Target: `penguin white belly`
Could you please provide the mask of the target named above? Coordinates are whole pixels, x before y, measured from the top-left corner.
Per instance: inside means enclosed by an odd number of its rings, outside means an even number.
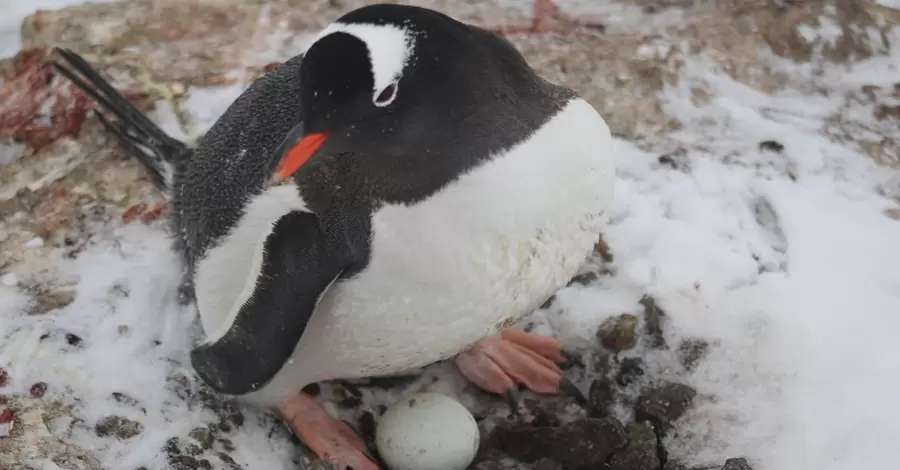
[[[594,245],[606,221],[613,194],[614,170],[610,132],[604,121],[588,103],[579,99],[570,103],[526,141],[464,175],[426,201],[413,205],[386,205],[373,214],[371,258],[367,267],[354,278],[335,283],[322,298],[291,358],[267,386],[246,398],[262,404],[273,404],[293,394],[308,383],[337,378],[350,378],[396,373],[453,356],[479,340],[497,333],[501,328],[531,312],[571,279]]]

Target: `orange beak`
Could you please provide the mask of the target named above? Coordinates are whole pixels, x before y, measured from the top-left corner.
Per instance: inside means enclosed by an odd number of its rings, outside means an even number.
[[[288,178],[301,168],[315,153],[324,143],[328,136],[327,132],[307,134],[300,141],[287,149],[268,184],[270,186],[277,184]]]

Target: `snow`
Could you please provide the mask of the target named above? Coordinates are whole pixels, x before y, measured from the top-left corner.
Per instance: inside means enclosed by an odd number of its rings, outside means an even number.
[[[685,127],[670,136],[688,150],[678,160],[688,162],[689,170],[672,169],[657,159],[672,148],[647,150],[622,139],[616,141],[618,168],[617,200],[605,238],[612,250],[614,276],[594,284],[563,289],[550,309],[536,313],[542,332],[553,332],[573,344],[588,344],[598,324],[614,314],[640,312],[639,299],[647,292],[667,311],[667,343],[677,345],[683,338],[703,338],[713,344],[709,356],[689,375],[679,377],[704,395],[679,425],[679,435],[669,437],[669,453],[694,465],[711,465],[730,457],[746,456],[757,470],[815,469],[828,470],[894,468],[895,446],[900,440],[900,408],[895,397],[900,384],[900,273],[900,223],[882,212],[898,206],[888,198],[900,196],[900,174],[894,169],[878,165],[851,144],[832,139],[822,132],[826,119],[841,108],[840,95],[863,84],[894,85],[900,41],[893,36],[894,54],[861,62],[850,68],[829,68],[822,74],[760,54],[791,76],[792,87],[772,95],[756,91],[717,72],[701,58],[692,59],[679,85],[666,89],[664,113],[678,118]],[[24,393],[35,380],[47,381],[51,397],[78,401],[77,413],[87,426],[75,427],[73,442],[96,451],[110,469],[165,468],[160,449],[169,437],[217,420],[211,413],[178,397],[167,385],[166,377],[189,366],[186,355],[196,333],[193,308],[177,303],[177,264],[160,224],[148,226],[103,227],[90,248],[75,260],[59,259],[60,276],[77,280],[74,303],[41,316],[25,315],[31,296],[19,287],[14,271],[3,275],[0,290],[0,362],[13,380],[3,393]],[[274,421],[262,413],[246,409],[247,424],[232,436],[237,450],[231,455],[246,469],[293,468],[294,447],[285,439],[268,437]],[[201,134],[243,88],[192,89],[188,104],[192,137]],[[146,429],[139,438],[122,441],[95,437],[92,423],[113,413],[140,421]],[[57,6],[62,1],[14,2],[12,16],[0,23],[0,34],[17,29],[17,19],[38,6]],[[690,87],[702,83],[713,98],[703,106],[690,100]],[[671,373],[665,359],[640,348],[660,376]],[[136,398],[146,413],[111,400],[114,391]],[[184,136],[163,106],[156,116],[173,135]],[[782,152],[759,149],[759,143],[770,139],[785,145]],[[65,333],[74,333],[84,340],[81,349],[66,344]],[[809,29],[803,33],[829,38],[830,29]],[[834,91],[828,96],[813,91],[813,84]],[[5,55],[19,46],[4,41]]]

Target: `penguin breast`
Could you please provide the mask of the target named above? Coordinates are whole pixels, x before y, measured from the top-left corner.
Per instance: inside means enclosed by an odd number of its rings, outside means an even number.
[[[413,205],[386,205],[373,214],[370,263],[354,278],[339,281],[323,296],[285,374],[303,374],[305,382],[396,373],[448,358],[536,309],[557,290],[566,285],[590,253],[606,221],[613,194],[614,170],[610,131],[604,121],[586,101],[574,99],[526,140],[466,173],[428,199]]]

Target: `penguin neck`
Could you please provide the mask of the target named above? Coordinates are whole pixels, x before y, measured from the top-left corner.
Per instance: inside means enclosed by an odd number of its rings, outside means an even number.
[[[279,219],[293,211],[310,212],[296,185],[290,181],[284,184],[269,188],[251,197],[245,205],[244,210],[237,224],[202,256],[197,263],[195,274],[195,292],[202,325],[208,338],[217,338],[225,332],[238,314],[242,305],[252,296],[262,269],[265,243]]]

